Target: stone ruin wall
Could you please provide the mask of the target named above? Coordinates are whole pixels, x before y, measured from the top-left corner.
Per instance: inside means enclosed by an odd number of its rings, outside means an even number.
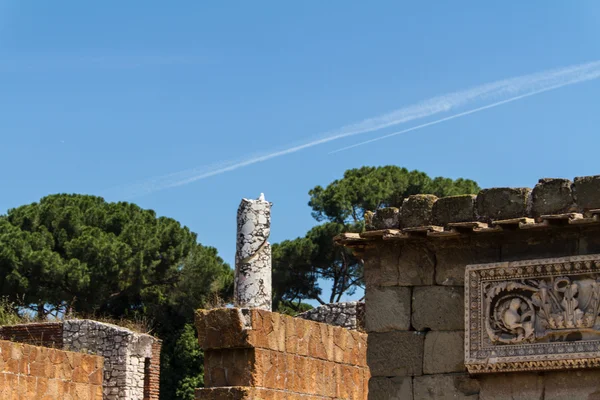
[[[149,335],[136,333],[126,328],[90,320],[68,320],[63,322],[28,324],[0,327],[0,337],[7,340],[53,347],[81,353],[89,353],[104,357],[104,375],[103,380],[104,400],[159,400],[160,348],[162,342]]]
[[[345,302],[325,304],[305,312],[297,315],[296,317],[342,327],[349,329],[364,331],[364,302],[360,301],[353,301],[351,302]]]
[[[215,309],[198,311],[196,320],[199,342],[205,353],[205,388],[197,391],[196,398],[200,400],[235,400],[248,399],[281,400],[321,400],[342,399],[367,400],[369,372],[366,363],[366,335],[361,332],[257,309]]]
[[[37,346],[0,340],[0,399],[38,400],[102,400],[103,358],[98,356],[64,351],[57,349]]]
[[[337,238],[338,242],[352,248],[365,262],[366,298],[365,322],[368,335],[368,363],[372,376],[369,383],[369,398],[418,400],[431,399],[540,399],[544,400],[600,398],[600,370],[586,367],[597,364],[597,360],[581,353],[573,355],[574,361],[552,361],[565,355],[536,356],[537,362],[518,362],[529,357],[534,348],[521,346],[525,341],[506,347],[497,346],[487,359],[481,359],[485,374],[468,372],[465,363],[465,354],[476,354],[480,332],[472,330],[478,326],[473,319],[481,310],[478,301],[464,301],[466,265],[492,263],[506,275],[540,271],[541,275],[555,273],[566,274],[578,270],[590,270],[589,276],[600,276],[600,264],[591,255],[600,253],[600,176],[576,178],[574,182],[563,179],[543,179],[532,189],[497,188],[484,190],[475,196],[457,196],[439,199],[427,194],[408,197],[400,209],[384,209],[371,216],[368,231],[361,234],[347,234]],[[587,342],[579,344],[576,338],[574,343],[541,344],[534,349],[543,353],[545,345],[561,352],[595,350]],[[465,349],[465,320],[474,336],[466,338],[469,347]],[[521,372],[499,372],[512,369]]]

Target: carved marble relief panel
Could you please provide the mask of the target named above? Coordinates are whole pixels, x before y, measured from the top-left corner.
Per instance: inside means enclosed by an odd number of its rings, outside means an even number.
[[[560,258],[532,260],[467,266],[465,274],[465,363],[470,373],[510,371],[567,369],[572,368],[600,367],[600,254]]]

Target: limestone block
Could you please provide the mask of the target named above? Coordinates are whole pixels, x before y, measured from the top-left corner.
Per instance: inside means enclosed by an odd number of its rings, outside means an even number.
[[[400,252],[395,254],[390,254],[388,258],[382,259],[382,262],[397,263],[398,267],[398,286],[409,286],[432,285],[434,281],[435,269],[436,261],[435,254],[432,250],[429,245],[418,243],[407,244],[400,248]]]
[[[392,378],[382,377],[374,377],[369,380],[369,391],[368,396],[370,400],[413,400],[412,378],[408,377],[396,377]]]
[[[462,372],[466,371],[464,363],[464,332],[462,331],[431,331],[426,334],[424,345],[424,359],[423,374],[434,374],[458,372]]]
[[[527,216],[527,203],[532,189],[527,188],[493,188],[480,191],[476,200],[476,210],[479,220],[486,222],[494,220],[500,220],[523,217]]]
[[[396,332],[376,333],[368,334],[367,361],[370,368],[371,376],[377,377],[412,376],[422,375],[424,334],[412,331],[394,331]]]
[[[516,232],[501,243],[501,261],[513,261],[544,258],[551,258],[571,256],[577,254],[579,239],[579,235],[577,231],[565,229],[561,231],[541,232]]]
[[[456,196],[451,196],[438,199],[433,205],[432,214],[432,225],[444,226],[450,223],[475,221],[475,203],[476,195],[460,195]]]
[[[544,379],[542,375],[537,373],[519,372],[518,373],[490,374],[483,374],[478,377],[480,384],[480,400],[519,400],[544,399]]]
[[[482,241],[471,239],[464,239],[457,245],[453,242],[448,244],[442,243],[436,246],[435,253],[436,257],[435,278],[435,283],[439,285],[460,286],[464,285],[465,266],[471,264],[491,263],[500,261],[500,245],[492,241]]]
[[[366,289],[365,310],[366,328],[367,332],[385,332],[395,330],[410,330],[411,296],[411,289],[407,287],[371,287]]]
[[[569,179],[560,179],[547,178],[540,179],[538,184],[534,188],[532,192],[532,216],[537,217],[548,214],[557,214],[576,211],[574,201],[572,188],[573,184]]]
[[[574,188],[577,207],[581,210],[600,209],[600,175],[593,176],[577,177],[574,180]]]
[[[437,330],[460,330],[464,329],[464,296],[463,287],[439,286],[425,286],[413,288],[412,307],[412,324],[415,329],[421,331],[426,329]]]
[[[544,377],[545,395],[544,400],[572,400],[577,399],[596,400],[600,399],[600,370],[595,369],[593,370],[584,370],[562,371],[550,372],[546,373]]]
[[[395,207],[388,207],[377,210],[374,214],[369,229],[379,230],[382,229],[398,229],[400,224],[400,210]]]
[[[472,378],[465,374],[454,374],[450,375],[427,375],[416,377],[413,379],[414,400],[454,400],[469,399],[474,400],[478,399],[479,388],[479,384],[477,380]]]
[[[364,274],[366,287],[377,286],[394,286],[398,285],[398,270],[397,255],[395,262],[392,255],[397,253],[401,246],[397,243],[387,243],[374,249],[368,249],[364,257]]]
[[[424,194],[417,195],[412,195],[404,200],[400,212],[400,227],[403,228],[431,225],[432,211],[433,205],[437,199],[436,195]]]

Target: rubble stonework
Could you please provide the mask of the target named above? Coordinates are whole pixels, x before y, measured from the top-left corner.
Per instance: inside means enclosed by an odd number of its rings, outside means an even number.
[[[337,326],[340,326],[348,329],[363,330],[364,326],[364,302],[352,301],[354,302],[346,302],[325,304],[305,312],[297,315],[296,317]]]
[[[399,218],[396,227],[394,219],[371,216],[368,232],[341,234],[335,241],[348,247],[364,261],[366,330],[368,334],[367,360],[372,374],[369,384],[369,398],[418,400],[451,398],[460,399],[590,399],[598,396],[600,369],[588,368],[600,365],[600,341],[598,333],[600,285],[600,176],[577,178],[573,182],[563,179],[541,179],[533,190],[504,188],[487,189],[474,196],[456,196],[438,199],[420,197],[406,202],[415,212],[392,210]],[[375,226],[385,220],[385,226]]]
[[[267,310],[272,310],[272,281],[271,248],[268,240],[270,233],[271,216],[270,215],[271,203],[264,200],[262,193],[258,200],[243,199],[238,209],[237,218],[237,237],[235,263],[234,298],[234,303],[237,307],[252,308],[256,307]]]
[[[160,341],[149,335],[137,333],[123,327],[91,320],[75,320],[53,323],[42,323],[7,326],[0,328],[0,338],[34,344],[42,344],[66,350],[97,355],[104,357],[104,368],[103,391],[105,400],[158,400],[159,392]]]

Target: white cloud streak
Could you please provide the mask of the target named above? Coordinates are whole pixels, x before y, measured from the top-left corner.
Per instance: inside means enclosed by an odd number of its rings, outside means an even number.
[[[587,63],[526,75],[485,84],[469,89],[435,97],[379,116],[367,119],[355,124],[348,125],[328,133],[322,138],[281,150],[235,162],[183,171],[151,179],[125,187],[128,197],[134,197],[165,189],[184,185],[296,152],[343,138],[375,131],[452,110],[474,102],[488,101],[508,96],[512,97],[482,107],[378,138],[336,150],[336,152],[436,124],[471,114],[524,98],[569,85],[600,77],[600,61]]]

